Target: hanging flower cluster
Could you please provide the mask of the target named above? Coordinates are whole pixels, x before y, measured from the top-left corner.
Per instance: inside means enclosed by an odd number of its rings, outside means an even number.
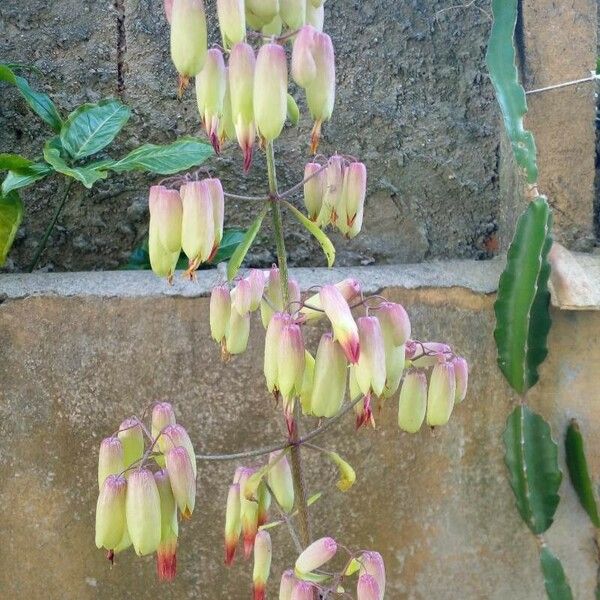
[[[176,573],[176,554],[178,535],[178,513],[185,519],[190,518],[194,509],[196,492],[196,459],[192,443],[184,427],[177,423],[172,406],[167,402],[158,402],[153,406],[150,432],[136,416],[123,421],[116,433],[101,442],[98,461],[98,477],[99,493],[96,510],[96,547],[106,549],[109,560],[114,561],[115,555],[131,547],[140,556],[156,553],[158,577],[162,580],[172,580]]]

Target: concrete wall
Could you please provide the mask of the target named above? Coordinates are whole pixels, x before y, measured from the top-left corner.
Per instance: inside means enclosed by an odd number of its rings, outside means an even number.
[[[112,598],[249,598],[250,565],[238,563],[229,571],[222,567],[223,501],[235,464],[199,463],[198,505],[192,521],[182,526],[178,580],[170,587],[156,584],[152,559],[124,555],[112,570],[93,544],[97,446],[127,414],[140,413],[152,399],[170,398],[201,452],[227,452],[281,440],[281,416],[265,392],[262,373],[262,327],[254,320],[249,352],[225,365],[209,339],[207,290],[216,280],[217,272],[203,273],[197,286],[180,282],[170,289],[147,273],[99,273],[0,277],[0,532],[0,596],[15,598],[107,599]],[[384,554],[389,578],[388,599],[445,599],[542,600],[544,592],[537,561],[536,542],[518,516],[506,477],[500,436],[514,399],[495,365],[493,293],[502,264],[453,262],[361,269],[354,273],[370,292],[378,291],[408,307],[416,337],[448,340],[473,365],[469,397],[456,410],[448,426],[435,431],[426,429],[413,436],[401,433],[395,424],[395,401],[391,401],[377,417],[377,429],[354,432],[351,417],[319,443],[335,449],[352,462],[359,476],[356,485],[344,496],[332,484],[335,473],[315,455],[307,454],[310,491],[325,490],[325,498],[311,509],[315,535],[330,533],[351,547],[376,548]],[[600,355],[600,312],[554,312],[549,358],[542,367],[541,382],[530,395],[531,406],[551,421],[556,439],[561,440],[568,419],[575,415],[581,422],[593,475],[600,476],[600,395],[596,378]],[[562,500],[548,538],[570,577],[575,598],[592,598],[596,569],[593,531],[567,480],[561,485]],[[293,559],[287,530],[274,531],[274,580]],[[295,273],[304,288],[343,277],[347,272],[301,269]],[[600,264],[586,261],[589,274],[600,277]],[[308,336],[313,344],[319,334],[315,328]],[[564,469],[563,444],[559,456]]]

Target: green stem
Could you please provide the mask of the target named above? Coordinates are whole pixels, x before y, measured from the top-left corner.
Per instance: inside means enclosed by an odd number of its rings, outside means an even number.
[[[52,218],[36,251],[34,257],[29,266],[28,271],[30,274],[35,269],[46,246],[50,235],[63,209],[74,181],[73,179],[69,179],[65,192],[61,200],[55,210]]]
[[[279,203],[277,179],[273,143],[269,140],[266,147],[266,155],[269,185],[269,192],[278,263],[281,279],[281,287],[284,306],[288,306],[289,300],[287,253],[286,252],[280,204]],[[298,427],[300,418],[299,404],[296,403],[294,409],[294,426],[289,441],[292,445],[290,451],[291,465],[298,516],[298,526],[300,541],[305,548],[309,545],[311,539],[307,500],[302,466],[301,447],[296,443],[300,440]]]

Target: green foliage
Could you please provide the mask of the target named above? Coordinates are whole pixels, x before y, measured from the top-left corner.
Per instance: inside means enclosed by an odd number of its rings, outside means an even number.
[[[524,405],[518,405],[509,416],[503,436],[505,447],[505,462],[509,471],[511,486],[513,490],[520,515],[531,531],[536,535],[545,532],[550,526],[560,499],[558,492],[562,477],[557,458],[557,444],[552,440],[550,427],[544,419]]]
[[[12,191],[28,186],[44,178],[54,172],[54,169],[46,163],[33,163],[27,167],[16,169],[11,169],[3,181],[2,186],[2,193],[7,194]]]
[[[573,595],[560,560],[552,553],[548,547],[544,545],[540,551],[540,563],[543,575],[546,592],[549,600],[573,600]]]
[[[22,219],[23,209],[22,203],[17,192],[13,191],[4,195],[0,195],[0,266],[4,265],[6,258],[14,240],[17,231]]]
[[[230,259],[227,268],[227,276],[230,281],[233,279],[239,270],[244,259],[261,227],[269,207],[265,206],[261,211],[250,227],[246,232],[242,242],[238,245]]]
[[[25,169],[34,163],[30,160],[17,154],[5,153],[0,153],[0,170],[14,170]]]
[[[505,126],[517,164],[524,170],[527,182],[531,184],[537,182],[538,172],[535,141],[532,133],[524,129],[523,118],[527,111],[527,105],[525,92],[519,81],[514,40],[514,33],[516,24],[518,7],[518,0],[492,0],[493,24],[486,56],[486,60],[490,75],[502,113]]]
[[[598,511],[597,504],[585,454],[584,443],[577,421],[573,419],[568,425],[565,438],[566,462],[570,479],[582,505],[589,517],[595,527],[600,527],[600,518]]]
[[[530,203],[518,220],[515,235],[508,251],[507,264],[500,278],[497,298],[494,307],[496,318],[496,327],[494,334],[498,351],[498,365],[514,390],[522,395],[539,380],[538,368],[547,356],[546,340],[551,324],[549,309],[550,297],[548,286],[550,267],[547,258],[552,242],[551,234],[552,216],[546,198],[540,197]]]

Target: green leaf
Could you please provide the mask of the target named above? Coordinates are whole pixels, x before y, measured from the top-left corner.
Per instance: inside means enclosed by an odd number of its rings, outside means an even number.
[[[32,161],[22,156],[17,154],[7,153],[0,153],[0,170],[14,170],[25,169],[34,163]]]
[[[567,428],[565,439],[566,461],[571,482],[579,498],[581,504],[595,527],[600,527],[600,518],[598,510],[592,482],[590,476],[584,448],[584,443],[583,438],[576,420],[572,419]]]
[[[230,281],[235,277],[244,259],[261,227],[263,221],[269,206],[265,206],[247,231],[242,242],[237,247],[232,255],[227,267],[227,276]]]
[[[336,251],[334,246],[328,237],[314,222],[309,219],[300,211],[287,201],[283,202],[292,212],[298,221],[317,239],[323,250],[327,259],[328,267],[332,267],[334,263]]]
[[[185,137],[179,139],[171,144],[163,145],[146,144],[136,149],[115,163],[111,168],[114,172],[141,171],[164,175],[173,174],[199,165],[206,161],[213,153],[212,145],[191,137]]]
[[[61,154],[62,147],[58,137],[54,137],[46,142],[43,152],[44,158],[56,171],[81,182],[85,187],[89,189],[100,179],[104,179],[108,176],[108,172],[104,169],[113,161],[105,160],[83,166],[75,167],[68,165]]]
[[[531,184],[536,183],[538,176],[538,172],[535,141],[532,133],[524,129],[523,118],[527,111],[527,105],[525,91],[519,81],[519,76],[516,64],[516,53],[514,39],[514,34],[518,11],[518,0],[492,0],[493,23],[488,45],[486,60],[491,80],[496,93],[496,97],[501,109],[505,126],[517,164],[524,170],[527,182]]]
[[[298,124],[300,115],[299,109],[296,102],[294,98],[291,94],[287,94],[287,118],[291,123],[294,127]]]
[[[518,405],[509,416],[503,436],[505,447],[505,462],[510,474],[510,481],[520,515],[531,531],[536,535],[545,532],[550,526],[560,499],[558,492],[562,477],[557,460],[557,445],[552,439],[550,426],[541,416],[532,412],[526,405]]]
[[[0,64],[0,80],[11,84],[16,86],[16,76],[12,69],[10,65],[6,64]]]
[[[545,589],[549,600],[573,600],[573,595],[560,560],[552,553],[548,547],[544,545],[540,551],[540,562],[541,568],[544,578]]]
[[[57,108],[47,94],[35,91],[30,86],[26,79],[16,75],[15,80],[16,86],[32,110],[56,132],[60,132],[63,122]]]
[[[551,324],[549,309],[550,297],[548,286],[550,267],[547,258],[552,242],[551,233],[552,215],[545,198],[540,197],[532,202],[518,220],[514,237],[508,251],[507,264],[500,278],[497,297],[494,306],[496,318],[496,327],[494,332],[498,353],[498,365],[514,390],[522,395],[539,380],[538,368],[547,356],[546,340]]]
[[[2,192],[5,196],[10,192],[30,185],[44,178],[55,171],[54,169],[45,163],[34,163],[28,167],[21,169],[9,171],[2,184]]]
[[[242,243],[246,234],[246,231],[241,229],[228,229],[223,232],[223,237],[217,252],[210,262],[209,264],[214,265],[230,260],[238,246]]]
[[[60,136],[62,145],[72,158],[79,159],[95,154],[111,143],[130,117],[130,109],[119,101],[114,99],[105,99],[96,104],[84,104],[71,113],[61,129]]]
[[[16,191],[12,191],[5,195],[0,195],[0,266],[3,266],[5,262],[12,245],[19,226],[22,220],[23,206],[20,197]]]

